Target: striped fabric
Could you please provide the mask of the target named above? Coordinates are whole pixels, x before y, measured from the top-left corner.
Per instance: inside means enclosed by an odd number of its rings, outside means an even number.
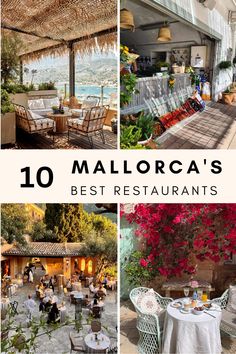
[[[18,105],[15,104],[16,120],[17,127],[26,131],[29,133],[34,133],[44,131],[55,130],[55,124],[54,120],[47,118],[34,114],[29,110],[26,110],[25,107]]]
[[[109,106],[98,106],[86,111],[87,110],[83,110],[81,116],[85,118],[81,119],[83,118],[72,118],[68,119],[67,123],[68,125],[68,129],[81,131],[79,132],[84,133],[91,133],[103,129],[103,125],[109,109]]]

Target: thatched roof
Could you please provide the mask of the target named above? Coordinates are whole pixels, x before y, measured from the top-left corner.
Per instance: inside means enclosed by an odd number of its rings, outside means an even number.
[[[109,45],[113,45],[116,40],[114,32],[117,24],[117,0],[17,0],[2,0],[2,27],[9,30],[3,32],[7,34],[13,31],[17,33],[24,43],[24,46],[19,54],[23,59],[36,58],[49,54],[54,55],[61,55],[67,50],[69,41],[77,42],[77,40],[83,41],[83,45],[79,44],[75,44],[75,50],[82,50],[82,53],[94,50],[99,43],[103,49]],[[97,36],[98,42],[96,40]]]

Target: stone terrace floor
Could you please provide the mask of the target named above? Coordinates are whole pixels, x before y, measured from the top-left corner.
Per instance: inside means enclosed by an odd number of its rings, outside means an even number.
[[[138,341],[139,336],[138,332],[136,328],[136,313],[133,306],[130,301],[121,301],[120,320],[121,322],[120,327],[120,331],[121,335],[120,340],[120,354],[138,354],[136,345]],[[222,335],[222,345],[223,349],[222,354],[236,354],[236,339],[233,340],[225,335]]]
[[[192,117],[185,119],[166,131],[162,136],[156,139],[157,147],[159,149],[236,149],[236,102],[232,105],[225,105],[220,103],[210,102],[204,111],[196,113]]]
[[[47,335],[43,335],[36,339],[37,349],[31,353],[38,354],[70,354],[70,347],[69,334],[71,331],[74,336],[82,335],[84,337],[88,332],[91,325],[87,325],[88,313],[88,309],[83,309],[83,318],[82,323],[85,323],[82,330],[79,333],[75,331],[74,325],[67,325],[52,332],[52,337],[49,339]],[[105,303],[104,310],[101,317],[102,329],[103,333],[110,337],[116,337],[117,335],[116,331],[117,321],[117,301],[116,297],[117,295],[116,291],[109,291],[108,289]],[[26,313],[23,304],[29,294],[35,295],[35,284],[25,284],[22,288],[18,288],[16,294],[11,299],[11,301],[15,300],[19,302],[18,309],[19,314],[14,317],[17,324],[21,323],[27,336],[29,331],[26,325]],[[57,293],[57,287],[55,293],[59,300],[59,305],[63,299],[66,303],[67,312],[72,321],[75,317],[75,305],[70,305],[69,297],[65,299],[63,295]],[[82,291],[84,295],[89,294],[88,288],[83,288]],[[37,307],[35,314],[35,318],[39,318],[40,314]],[[116,339],[111,338],[111,344],[115,346]],[[36,300],[37,305],[40,303]]]

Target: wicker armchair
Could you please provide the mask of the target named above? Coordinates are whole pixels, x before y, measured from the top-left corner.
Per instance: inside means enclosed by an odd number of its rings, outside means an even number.
[[[211,303],[214,303],[221,307],[222,311],[222,318],[220,327],[221,331],[229,335],[234,338],[236,338],[236,314],[228,311],[226,308],[228,303],[229,297],[229,289],[227,289],[222,295],[221,297],[217,298],[211,300]]]
[[[162,332],[163,328],[161,328],[160,320],[157,314],[150,314],[144,313],[138,304],[137,301],[140,295],[143,296],[151,289],[143,287],[133,289],[130,293],[130,298],[134,306],[138,316],[137,319],[137,328],[139,332],[138,353],[141,354],[156,354],[161,352],[161,342]],[[157,303],[165,310],[170,302],[174,301],[172,298],[162,297],[158,293],[154,292]]]
[[[30,134],[37,133],[44,133],[50,131],[55,131],[55,124],[54,120],[47,118],[44,117],[34,113],[29,110],[28,111],[25,107],[18,104],[14,104],[16,115],[16,123],[17,127],[25,131]],[[54,133],[53,135],[53,143],[54,141]]]
[[[92,136],[97,134],[98,133],[99,133],[102,140],[105,145],[105,139],[103,131],[103,128],[104,122],[108,113],[109,107],[110,106],[96,106],[98,107],[94,107],[89,110],[83,109],[79,117],[77,118],[71,118],[67,120],[68,132],[68,142],[69,140],[69,135],[70,131],[75,132],[82,135],[87,137],[90,143],[92,149],[93,147],[93,143]]]

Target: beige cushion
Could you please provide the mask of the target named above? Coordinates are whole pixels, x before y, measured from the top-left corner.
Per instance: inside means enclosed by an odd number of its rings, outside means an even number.
[[[234,329],[236,332],[236,314],[228,311],[226,310],[222,310],[222,322],[227,325]]]
[[[28,101],[28,105],[29,109],[33,110],[34,109],[40,109],[45,108],[44,104],[44,100],[42,99],[33,99]]]
[[[140,294],[137,299],[137,304],[143,313],[151,314],[155,314],[159,315],[163,310],[163,309],[157,301],[156,298],[155,293],[153,289],[149,289],[145,294]]]
[[[236,286],[230,285],[229,290],[229,297],[226,309],[227,309],[227,311],[231,312],[235,314],[236,314]]]
[[[30,110],[26,111],[28,112],[28,115],[29,119],[40,119],[44,118],[40,115]]]
[[[54,128],[54,120],[47,118],[42,118],[41,120],[39,119],[32,121],[30,121],[31,129],[31,131],[35,131],[43,129]]]
[[[53,97],[55,98],[47,98],[43,99],[45,108],[52,108],[52,106],[56,106],[59,107],[60,103],[59,98],[57,97]]]

